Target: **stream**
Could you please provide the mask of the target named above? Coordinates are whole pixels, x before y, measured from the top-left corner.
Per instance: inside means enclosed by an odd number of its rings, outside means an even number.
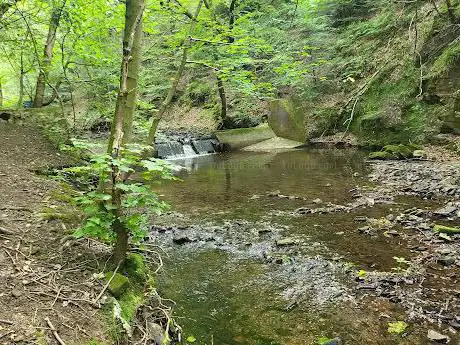
[[[363,227],[362,219],[382,219],[390,213],[397,214],[408,208],[437,206],[435,202],[409,196],[397,197],[391,202],[376,202],[367,196],[358,206],[342,207],[353,202],[352,194],[362,186],[376,186],[368,180],[369,168],[365,162],[365,153],[355,150],[314,150],[310,149],[268,153],[242,152],[203,156],[175,162],[188,168],[181,176],[182,181],[164,184],[154,188],[172,205],[172,211],[158,218],[152,228],[152,240],[167,252],[164,269],[158,278],[158,289],[161,295],[176,302],[175,317],[183,328],[185,337],[197,344],[238,345],[276,345],[318,344],[327,339],[339,337],[346,344],[426,344],[426,330],[414,326],[402,336],[388,333],[388,323],[406,319],[405,308],[388,298],[379,298],[357,291],[356,270],[393,272],[397,267],[394,256],[410,260],[415,255],[413,250],[409,250],[406,236],[367,236],[356,229]],[[308,214],[311,208],[321,208],[322,212]]]

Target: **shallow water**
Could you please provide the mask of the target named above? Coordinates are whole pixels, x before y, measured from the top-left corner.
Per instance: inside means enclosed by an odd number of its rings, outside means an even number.
[[[199,344],[235,345],[240,344],[316,344],[320,337],[341,336],[347,343],[386,344],[418,344],[417,335],[402,340],[386,333],[387,320],[378,318],[382,312],[390,314],[390,321],[402,316],[401,311],[385,301],[370,301],[365,308],[355,300],[352,281],[348,268],[352,264],[364,269],[390,270],[394,265],[393,256],[411,257],[409,252],[398,244],[399,238],[372,238],[358,233],[356,229],[362,225],[355,220],[356,216],[381,217],[407,205],[401,204],[362,208],[350,213],[318,214],[299,217],[294,217],[283,211],[292,211],[301,206],[314,205],[314,199],[341,205],[351,201],[350,191],[358,185],[367,185],[364,153],[351,150],[297,150],[277,153],[239,153],[205,156],[192,160],[175,162],[189,167],[190,171],[182,176],[183,181],[157,187],[159,192],[172,204],[175,213],[159,219],[159,223],[184,225],[203,224],[203,232],[211,226],[227,226],[228,235],[226,244],[220,248],[209,245],[204,241],[188,245],[175,245],[170,241],[160,242],[169,254],[164,271],[159,278],[159,289],[162,295],[177,302],[175,313],[187,336],[192,334]],[[295,238],[299,245],[283,254],[282,263],[268,263],[264,258],[271,242],[263,238],[261,228],[271,226],[270,234],[275,238]],[[235,240],[235,229],[247,232],[260,231],[256,243],[250,243],[245,233]],[[278,197],[268,196],[273,191]]]

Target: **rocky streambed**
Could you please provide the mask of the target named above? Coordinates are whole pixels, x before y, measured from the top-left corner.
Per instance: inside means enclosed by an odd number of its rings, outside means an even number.
[[[164,292],[179,303],[178,313],[186,318],[184,324],[187,331],[205,342],[211,335],[224,344],[316,344],[326,339],[348,343],[365,342],[371,344],[412,344],[457,341],[460,328],[460,291],[457,287],[460,276],[460,198],[459,163],[454,161],[391,161],[366,163],[362,153],[351,151],[299,151],[274,155],[250,154],[219,156],[207,161],[185,178],[181,186],[166,186],[162,191],[176,206],[176,211],[160,218],[152,227],[151,238],[164,248],[171,258],[161,285]],[[391,324],[400,326],[397,332],[389,328]],[[284,327],[274,327],[284,321]]]

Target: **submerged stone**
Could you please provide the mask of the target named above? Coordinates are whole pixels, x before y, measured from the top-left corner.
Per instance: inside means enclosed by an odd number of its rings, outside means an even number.
[[[112,294],[113,295],[118,298],[119,297],[128,289],[129,285],[129,279],[121,274],[119,273],[115,273],[115,275],[111,281],[108,287],[109,290]],[[110,280],[113,274],[113,272],[107,272],[105,275],[106,281]]]

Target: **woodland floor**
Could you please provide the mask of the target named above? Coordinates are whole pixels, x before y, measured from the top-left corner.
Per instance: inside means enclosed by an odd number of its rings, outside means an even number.
[[[101,253],[101,248],[95,248],[92,243],[84,241],[77,242],[68,236],[69,232],[60,220],[43,217],[43,210],[59,209],[59,198],[60,188],[57,182],[39,176],[33,171],[43,168],[62,165],[66,160],[41,135],[39,131],[23,126],[0,123],[0,305],[0,344],[57,344],[56,340],[46,320],[48,318],[66,344],[85,344],[92,339],[104,340],[106,327],[99,306],[93,306],[92,302],[102,289],[102,284],[92,275],[103,270],[105,253]]]

